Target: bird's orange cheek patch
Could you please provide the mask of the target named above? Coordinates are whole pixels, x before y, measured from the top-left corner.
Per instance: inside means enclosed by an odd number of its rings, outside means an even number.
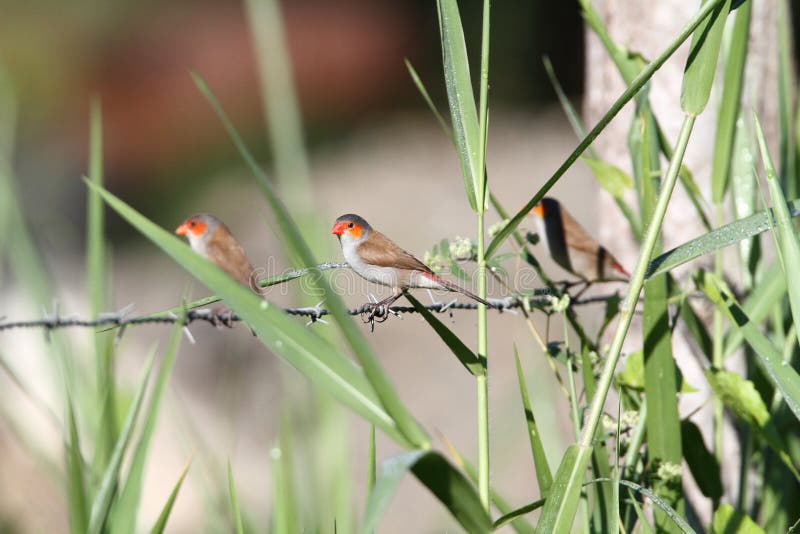
[[[207,226],[206,224],[202,222],[197,221],[192,225],[190,227],[190,232],[196,236],[199,236],[203,234],[206,230]]]
[[[541,202],[537,204],[536,204],[531,211],[531,213],[541,218],[545,217],[544,216],[544,207],[542,203]]]
[[[363,227],[359,225],[354,225],[352,229],[349,230],[350,235],[355,239],[356,239],[360,238],[363,232]]]

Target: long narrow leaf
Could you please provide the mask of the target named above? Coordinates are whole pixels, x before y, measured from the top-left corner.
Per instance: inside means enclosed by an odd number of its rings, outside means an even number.
[[[161,534],[163,533],[172,510],[172,508],[177,497],[183,482],[187,474],[191,464],[191,459],[184,468],[161,512],[156,522],[150,532],[150,534]]]
[[[114,533],[132,534],[135,529],[148,453],[151,440],[155,429],[163,394],[169,380],[179,348],[182,335],[182,321],[177,321],[174,327],[161,365],[156,378],[156,382],[146,412],[143,417],[143,426],[128,473],[127,478],[112,512],[112,525]]]
[[[711,14],[696,30],[693,35],[683,79],[681,93],[681,108],[686,114],[699,115],[704,110],[709,98],[715,74],[726,18],[730,10],[730,0],[726,0],[716,6]],[[704,0],[704,5],[713,4],[712,0]]]
[[[121,431],[93,502],[87,532],[91,534],[99,534],[106,522],[119,479],[123,456],[127,448],[142,405],[155,354],[154,348],[149,355],[133,401],[129,409]]]
[[[67,471],[66,475],[69,519],[71,532],[85,532],[87,528],[89,512],[88,508],[82,457],[80,446],[80,441],[75,418],[73,403],[68,395],[67,400],[67,415],[69,430],[69,437],[66,441],[65,446]]]
[[[454,135],[461,165],[467,197],[474,211],[483,211],[483,206],[478,206],[479,190],[479,174],[483,172],[479,167],[481,134],[470,75],[463,30],[456,0],[437,0],[439,17],[445,78]]]
[[[374,531],[381,516],[387,507],[403,475],[410,471],[433,493],[468,533],[488,533],[491,529],[491,520],[484,511],[474,486],[440,454],[434,451],[413,450],[393,457],[382,463],[374,488],[368,499],[367,507],[361,531],[366,534]]]
[[[757,213],[744,219],[725,225],[713,231],[691,240],[659,256],[651,261],[647,271],[647,277],[651,278],[704,255],[755,236],[775,225],[773,210],[765,210]],[[795,200],[787,204],[787,208],[791,217],[795,217],[800,214],[800,200]],[[770,214],[774,219],[770,222]]]
[[[753,322],[749,319],[722,280],[706,272],[703,282],[702,290],[716,306],[725,311],[729,318],[741,331],[744,337],[758,356],[758,361],[771,383],[780,390],[786,403],[796,418],[800,421],[800,376],[790,365],[785,365],[782,355]]]
[[[800,333],[800,274],[797,270],[797,266],[800,265],[800,241],[788,210],[786,201],[769,154],[763,132],[757,117],[754,116],[755,128],[766,176],[776,220],[776,226],[781,263],[783,266],[795,330]]]
[[[417,299],[406,293],[406,298],[411,302],[414,307],[447,345],[462,364],[473,376],[485,375],[485,367],[475,353],[470,349],[445,325],[420,303]]]
[[[525,415],[531,449],[532,457],[534,463],[539,490],[540,495],[547,495],[553,482],[552,475],[538,428],[534,417],[522,368],[517,351],[515,346],[515,357],[516,367],[521,398]]]
[[[579,497],[588,464],[592,454],[592,448],[574,444],[569,447],[565,453],[554,478],[554,482],[535,530],[536,534],[542,534],[551,533],[558,534],[570,532],[579,503]]]
[[[233,475],[230,461],[228,461],[227,469],[229,496],[231,501],[231,505],[234,524],[236,534],[244,534],[243,521]]]

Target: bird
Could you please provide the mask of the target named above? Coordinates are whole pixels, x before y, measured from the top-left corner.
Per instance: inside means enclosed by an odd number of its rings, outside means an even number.
[[[544,242],[552,259],[565,270],[573,274],[588,284],[593,282],[608,281],[629,281],[630,275],[615,257],[592,237],[555,198],[545,196],[531,211],[538,223],[540,240]]]
[[[360,216],[353,214],[346,214],[337,218],[330,232],[338,237],[345,260],[354,271],[364,279],[392,288],[392,295],[382,301],[368,305],[373,310],[368,319],[373,320],[377,312],[382,306],[385,310],[409,288],[424,288],[462,293],[472,299],[485,305],[490,308],[495,308],[492,304],[463,288],[438,276],[425,264],[380,232],[372,228],[370,224]]]
[[[256,274],[241,245],[225,225],[215,216],[208,214],[197,214],[189,217],[176,228],[175,234],[188,237],[190,246],[193,250],[219,267],[227,274],[255,292],[259,294],[259,287]],[[222,307],[212,311],[213,318],[229,326],[232,318],[233,312],[229,309]]]

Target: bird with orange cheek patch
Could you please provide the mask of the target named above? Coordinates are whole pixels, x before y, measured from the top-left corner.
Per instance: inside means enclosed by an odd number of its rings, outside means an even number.
[[[186,236],[192,249],[199,254],[214,263],[230,276],[249,288],[258,293],[258,281],[253,268],[245,253],[243,248],[223,223],[213,215],[207,214],[200,214],[189,217],[175,230],[176,234]],[[220,320],[229,327],[232,311],[224,307],[213,310],[214,317]]]
[[[375,311],[382,307],[386,308],[394,302],[409,288],[424,288],[461,293],[491,308],[495,307],[471,292],[438,276],[425,264],[381,233],[374,229],[359,215],[347,214],[339,217],[333,225],[332,233],[338,237],[345,260],[356,273],[366,280],[390,287],[393,291],[392,295],[380,302],[370,305],[373,311],[369,318],[375,318]]]
[[[587,284],[598,281],[629,281],[630,275],[609,251],[590,236],[586,230],[564,209],[559,201],[550,197],[544,197],[531,211],[537,221],[539,234],[553,260],[564,269],[580,278]]]

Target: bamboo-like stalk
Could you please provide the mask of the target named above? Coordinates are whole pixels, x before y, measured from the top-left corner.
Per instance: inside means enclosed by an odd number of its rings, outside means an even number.
[[[659,235],[664,217],[680,168],[681,163],[695,122],[695,116],[687,114],[684,119],[673,156],[659,194],[652,219],[646,229],[641,251],[634,270],[629,289],[623,302],[618,323],[598,384],[598,388],[590,406],[580,441],[581,446],[590,447],[602,412],[604,402],[610,387],[621,351],[623,342],[629,329],[637,301],[643,285],[648,263]]]

